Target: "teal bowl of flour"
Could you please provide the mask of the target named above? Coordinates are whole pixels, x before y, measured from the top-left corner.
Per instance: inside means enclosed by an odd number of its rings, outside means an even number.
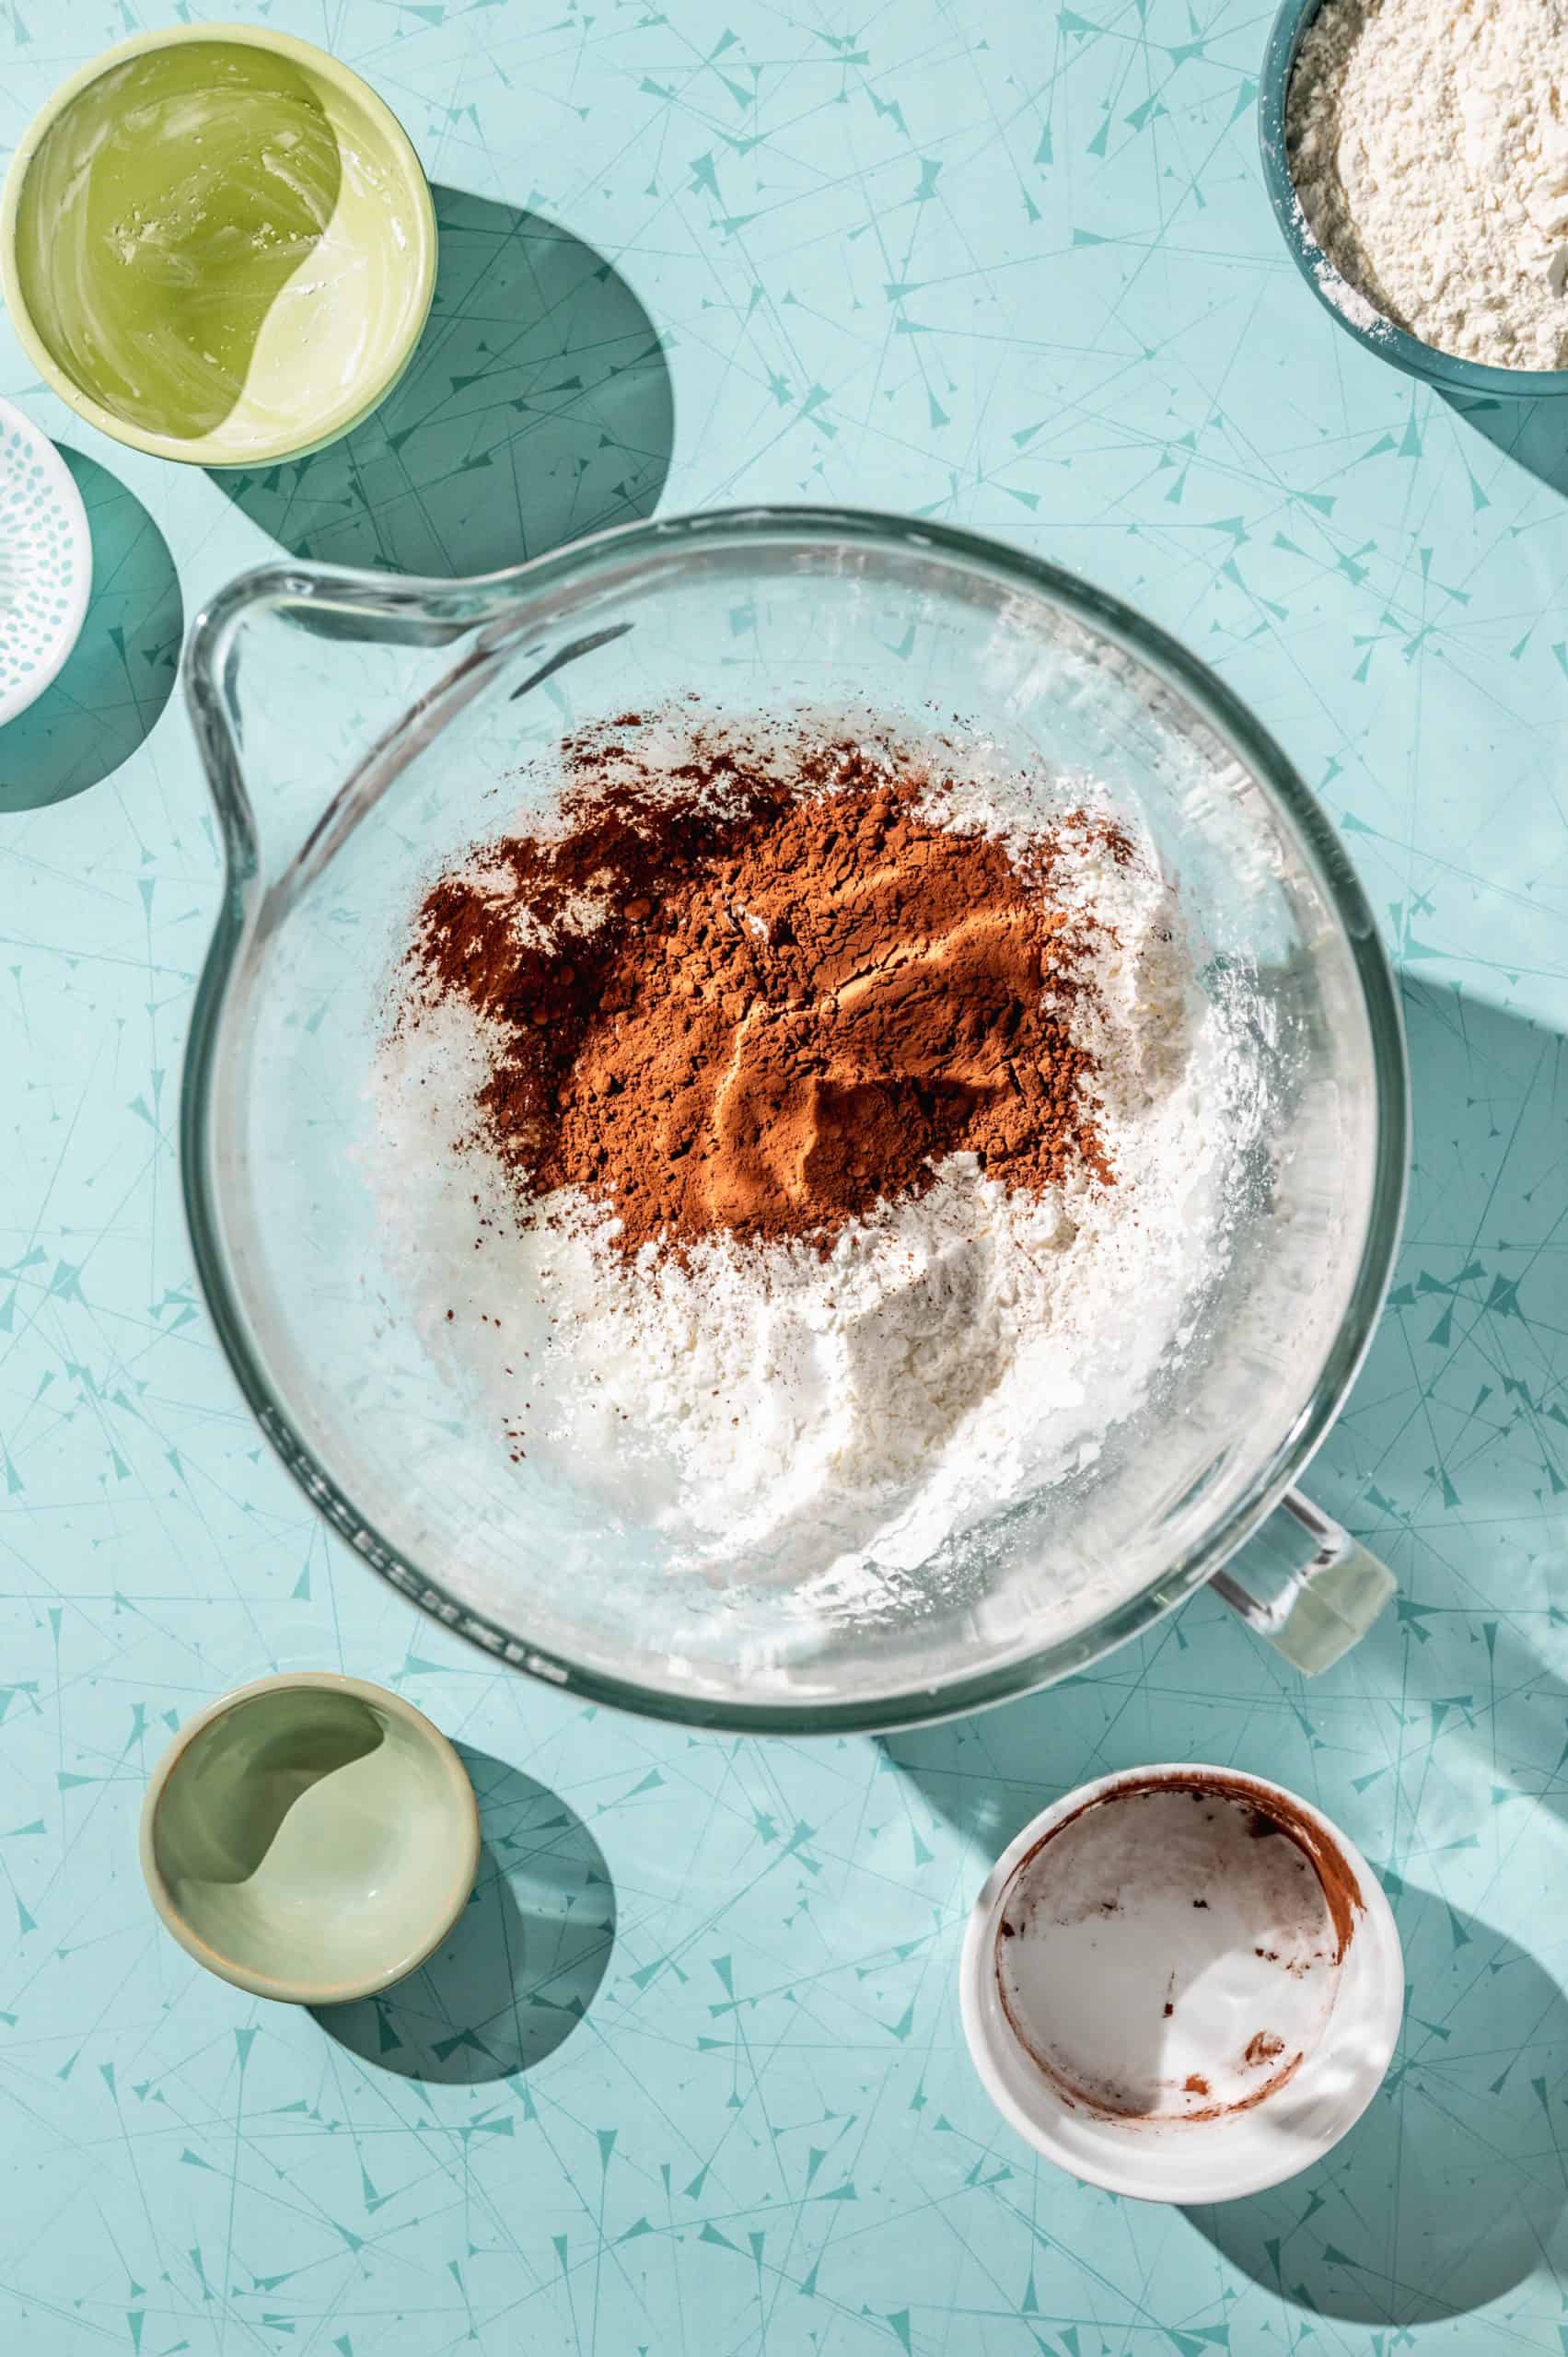
[[[91,545],[85,509],[76,485],[52,442],[15,406],[0,400],[0,726],[21,713],[52,684],[77,640],[86,616],[91,585]]]
[[[141,1821],[141,1863],[155,1905],[173,1936],[206,1968],[257,1996],[307,2005],[334,2004],[375,1994],[418,1968],[449,1933],[472,1893],[481,1846],[477,1803],[462,1763],[446,1736],[401,1697],[371,1684],[325,1672],[272,1677],[226,1695],[182,1728],[149,1782]]]
[[[1537,370],[1485,365],[1436,349],[1381,315],[1365,295],[1344,279],[1317,239],[1295,188],[1287,152],[1286,123],[1291,83],[1304,40],[1323,0],[1283,0],[1272,22],[1260,71],[1258,117],[1264,184],[1284,244],[1302,277],[1342,331],[1374,356],[1465,401],[1519,401],[1568,396],[1568,369]]]

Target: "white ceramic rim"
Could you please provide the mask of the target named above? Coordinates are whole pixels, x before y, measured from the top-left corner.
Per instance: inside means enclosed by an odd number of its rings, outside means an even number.
[[[149,1777],[139,1820],[138,1851],[144,1877],[158,1916],[180,1945],[206,1969],[249,1993],[276,2002],[315,2006],[351,2003],[378,1993],[419,1968],[446,1937],[466,1907],[477,1876],[481,1845],[481,1827],[477,1798],[460,1758],[444,1732],[406,1699],[379,1685],[339,1673],[298,1671],[273,1674],[229,1689],[180,1726]],[[217,1719],[262,1694],[289,1689],[334,1691],[353,1696],[410,1726],[426,1744],[443,1768],[457,1801],[465,1833],[455,1856],[453,1878],[444,1891],[428,1936],[411,1952],[357,1981],[341,1983],[274,1980],[220,1954],[201,1938],[185,1921],[157,1862],[153,1834],[157,1815],[170,1776],[194,1738]]]
[[[55,626],[53,641],[44,659],[7,694],[0,694],[0,727],[21,714],[51,687],[80,636],[89,604],[92,586],[92,540],[79,488],[52,438],[14,404],[0,398],[0,433],[22,433],[69,517],[76,586],[67,610]]]
[[[1398,2039],[1404,2012],[1404,1959],[1395,1921],[1380,1882],[1353,1840],[1314,1805],[1283,1785],[1241,1769],[1201,1762],[1166,1762],[1121,1770],[1071,1790],[1024,1827],[993,1866],[970,1914],[959,1965],[959,2009],[970,2059],[993,2105],[1025,2142],[1079,2180],[1131,2199],[1198,2206],[1259,2193],[1295,2177],[1330,2151],[1361,2118],[1384,2079]],[[1364,1909],[1353,1939],[1373,1967],[1372,1987],[1357,2008],[1356,2026],[1370,2066],[1330,2132],[1289,2144],[1269,2139],[1270,2155],[1229,2170],[1215,2166],[1217,2146],[1202,2142],[1205,2122],[1172,2122],[1160,2139],[1159,2153],[1169,2159],[1167,2186],[1153,2190],[1148,2173],[1118,2167],[1116,2142],[1140,2132],[1108,2117],[1093,2124],[1101,2132],[1108,2156],[1086,2166],[1084,2152],[1069,2147],[1060,2130],[1072,2109],[1033,2062],[1027,2062],[1033,2106],[1022,2104],[998,2063],[997,2048],[1005,2037],[1009,2061],[1016,2063],[1023,2050],[983,1997],[994,1980],[994,1961],[1003,1902],[1017,1868],[1046,1835],[1069,1816],[1119,1790],[1164,1780],[1198,1780],[1280,1801],[1301,1812],[1342,1853],[1360,1887]],[[1288,2084],[1295,2104],[1318,2091],[1334,2064],[1337,2003],[1323,2041]],[[1182,2158],[1208,2153],[1208,2167],[1183,2172]],[[1249,2119],[1263,2129],[1269,2106],[1266,2100]]]

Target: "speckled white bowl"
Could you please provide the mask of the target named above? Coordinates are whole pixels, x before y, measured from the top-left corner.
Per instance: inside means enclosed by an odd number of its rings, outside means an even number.
[[[14,405],[0,400],[0,726],[29,706],[56,678],[81,633],[91,589],[91,543],[85,507],[75,482],[52,443]]]

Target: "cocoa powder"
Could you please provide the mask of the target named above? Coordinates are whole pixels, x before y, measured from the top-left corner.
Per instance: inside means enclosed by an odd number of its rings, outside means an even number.
[[[966,1151],[1009,1185],[1039,1191],[1083,1167],[1108,1185],[1114,1178],[1098,1126],[1093,1062],[1068,1028],[1093,922],[1051,897],[1052,839],[1036,841],[1020,865],[995,841],[938,824],[926,780],[841,745],[801,742],[784,761],[694,731],[689,761],[658,774],[639,768],[640,716],[628,714],[610,730],[567,741],[568,784],[550,836],[514,835],[483,847],[436,882],[419,910],[411,960],[425,997],[459,992],[491,1023],[492,1065],[478,1099],[484,1138],[528,1197],[571,1186],[613,1206],[625,1255],[657,1240],[679,1252],[721,1230],[747,1241],[805,1237],[826,1249],[846,1223],[885,1200],[925,1191],[942,1157]],[[1127,846],[1100,829],[1113,857]]]

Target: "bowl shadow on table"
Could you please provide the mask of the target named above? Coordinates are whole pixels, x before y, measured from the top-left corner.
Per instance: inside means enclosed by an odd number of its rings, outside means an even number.
[[[311,2011],[323,2031],[370,2066],[428,2083],[477,2084],[525,2073],[555,2051],[581,2024],[599,1987],[614,1944],[614,1887],[598,1845],[569,1805],[534,1779],[480,1751],[459,1746],[480,1803],[482,1841],[475,1891],[454,1931],[425,1966],[379,1997]]]
[[[1437,389],[1449,409],[1501,452],[1560,494],[1568,495],[1568,402],[1562,398],[1513,400],[1484,396],[1461,395]]]
[[[1365,2115],[1339,2147],[1285,2185],[1243,2200],[1187,2210],[1188,2220],[1224,2257],[1271,2293],[1309,2314],[1399,2330],[1470,2314],[1568,2258],[1562,2222],[1568,2182],[1551,2114],[1561,2107],[1563,2052],[1568,2051],[1568,1999],[1539,1962],[1490,1925],[1388,1877],[1406,1953],[1406,2021],[1390,2072]]]
[[[59,450],[83,497],[92,540],[93,587],[81,634],[61,671],[37,702],[0,730],[0,817],[43,808],[80,795],[113,773],[136,751],[166,708],[177,677],[183,626],[183,607],[176,567],[164,538],[142,502],[98,460],[62,444]]]
[[[1568,1042],[1553,1025],[1407,977],[1403,984],[1416,1120],[1411,1206],[1388,1309],[1343,1417],[1345,1461],[1362,1472],[1338,1497],[1330,1480],[1340,1435],[1324,1453],[1323,1501],[1388,1553],[1402,1593],[1358,1646],[1346,1669],[1373,1690],[1440,1713],[1450,1738],[1470,1755],[1464,1780],[1479,1800],[1490,1791],[1497,1839],[1508,1840],[1532,1801],[1568,1828],[1568,1794],[1560,1776],[1568,1639],[1559,1610],[1568,1457],[1563,1390],[1568,1328],[1568,1258],[1562,1212],[1568,1198]],[[1469,1531],[1486,1547],[1490,1570],[1478,1586]],[[1398,1419],[1402,1449],[1385,1456],[1382,1438]]]
[[[212,480],[280,545],[298,556],[356,567],[447,578],[486,573],[531,559],[589,533],[651,515],[668,476],[675,424],[670,377],[660,339],[638,297],[612,264],[574,232],[524,209],[436,185],[439,264],[431,316],[409,369],[374,416],[320,453],[258,470],[215,470]]]

